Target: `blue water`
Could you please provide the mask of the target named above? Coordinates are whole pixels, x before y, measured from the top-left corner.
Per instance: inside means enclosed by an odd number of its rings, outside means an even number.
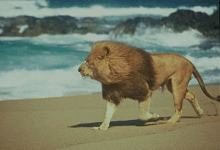
[[[64,69],[67,69],[73,66],[73,64],[79,64],[83,60],[85,55],[89,53],[88,52],[78,51],[74,51],[71,48],[54,45],[36,45],[27,41],[23,41],[19,40],[21,41],[1,41],[0,44],[1,45],[0,52],[0,56],[1,60],[0,65],[0,70],[9,71],[16,69],[37,70],[35,69],[42,70]]]
[[[87,7],[98,4],[107,7],[141,7],[139,6],[148,7],[170,7],[187,6],[201,6],[218,5],[218,1],[216,0],[202,0],[198,1],[194,0],[184,0],[180,1],[174,0],[136,0],[138,1],[130,0],[113,0],[109,1],[103,0],[95,0],[97,1],[91,0],[84,1],[80,0],[48,0],[49,6],[51,8],[70,7],[74,6],[83,7]]]
[[[141,48],[149,52],[153,53],[172,52],[181,54],[193,62],[201,74],[206,84],[215,84],[220,83],[220,53],[219,46],[212,47],[202,51],[199,47],[190,48],[189,46],[198,45],[205,40],[198,31],[191,29],[182,33],[175,33],[171,30],[167,30],[163,28],[154,30],[150,28],[144,29],[140,27],[133,36],[125,35],[119,37],[115,37],[111,34],[100,34],[90,33],[83,35],[76,34],[62,35],[41,35],[37,37],[0,37],[0,99],[6,100],[15,99],[74,95],[85,94],[101,91],[101,83],[90,79],[82,79],[81,75],[77,71],[80,64],[89,53],[92,44],[97,41],[104,40],[110,40],[122,42]],[[78,18],[88,16],[104,18],[108,20],[108,22],[100,25],[112,27],[116,26],[119,22],[128,18],[133,18],[137,16],[150,16],[156,18],[167,16],[180,8],[185,8],[197,11],[201,11],[211,15],[217,7],[214,3],[215,1],[200,3],[187,3],[191,1],[180,2],[172,1],[138,1],[136,4],[131,1],[117,1],[109,3],[102,1],[86,1],[86,4],[79,1],[62,0],[58,1],[53,0],[47,1],[13,1],[13,7],[7,4],[7,1],[0,1],[0,11],[0,16],[7,17],[21,15],[32,15],[36,17],[41,17],[55,15],[70,15]],[[190,85],[198,84],[194,78],[190,81]],[[101,9],[104,13],[100,13]]]

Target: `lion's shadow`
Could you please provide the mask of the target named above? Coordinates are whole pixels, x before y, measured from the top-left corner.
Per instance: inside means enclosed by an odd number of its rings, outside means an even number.
[[[111,121],[110,123],[110,127],[115,126],[143,126],[145,122],[141,121],[137,119],[138,120],[133,120],[117,121]],[[70,128],[85,127],[96,127],[100,126],[102,122],[95,122],[91,123],[85,123],[77,124],[69,127],[72,127]]]
[[[117,126],[142,126],[157,125],[157,122],[162,121],[168,120],[171,118],[169,117],[159,117],[159,118],[155,120],[156,119],[147,121],[142,121],[138,119],[132,120],[126,120],[120,121],[122,120],[116,121],[111,121],[110,123],[110,127]],[[94,122],[92,123],[83,123],[70,126],[69,126],[70,128],[87,127],[96,127],[100,126],[102,122]],[[182,116],[183,120],[185,118],[198,118],[200,117],[194,116]]]

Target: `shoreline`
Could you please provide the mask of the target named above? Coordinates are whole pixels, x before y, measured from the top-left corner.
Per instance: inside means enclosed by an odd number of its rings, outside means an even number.
[[[48,98],[0,101],[0,149],[29,150],[48,149],[65,150],[94,149],[98,150],[107,149],[113,149],[117,150],[128,149],[134,149],[141,150],[147,147],[150,149],[172,149],[173,146],[181,150],[189,149],[192,147],[197,150],[204,149],[218,149],[220,145],[220,103],[211,100],[204,95],[199,86],[188,88],[194,92],[199,104],[204,111],[204,116],[199,118],[188,101],[184,101],[183,106],[183,114],[181,119],[176,124],[170,125],[166,124],[156,125],[149,124],[145,125],[138,119],[138,105],[137,101],[127,99],[122,102],[113,116],[109,129],[105,131],[93,131],[92,127],[97,126],[103,121],[106,105],[106,101],[102,99],[101,94],[95,94],[75,96]],[[175,110],[173,105],[172,95],[166,90],[163,92],[158,90],[152,95],[151,112],[155,112],[159,114],[161,119],[167,119],[172,116]],[[206,87],[211,95],[216,96],[220,94],[220,85],[211,85]]]
[[[7,101],[22,100],[31,100],[42,99],[46,99],[50,98],[48,99],[59,98],[67,97],[82,96],[96,94],[102,94],[102,92],[92,92],[94,93],[81,92],[80,94],[76,95],[78,94],[74,94],[78,92],[71,92],[63,96],[58,96],[42,97],[27,98],[17,99],[9,99],[3,100],[5,99],[0,99],[0,103],[2,101]],[[205,87],[212,86],[216,86],[220,85],[220,83],[211,83],[209,84],[205,84]],[[195,87],[200,87],[200,86],[195,84],[193,85],[189,85],[188,87],[189,89]],[[160,88],[156,90],[156,91],[160,91]]]

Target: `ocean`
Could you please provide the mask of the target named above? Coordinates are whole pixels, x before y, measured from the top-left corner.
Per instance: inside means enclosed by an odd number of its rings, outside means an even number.
[[[204,50],[200,47],[191,47],[191,46],[200,44],[207,39],[201,38],[201,33],[193,29],[180,33],[174,33],[173,31],[162,28],[156,30],[151,28],[143,29],[140,27],[133,36],[125,35],[119,37],[115,37],[110,34],[102,34],[88,33],[84,35],[79,34],[57,35],[51,35],[45,34],[35,37],[0,37],[0,99],[5,100],[27,99],[31,98],[65,96],[88,94],[97,92],[101,92],[101,83],[90,79],[83,79],[78,71],[78,68],[84,59],[89,53],[94,42],[104,40],[109,40],[127,43],[133,46],[141,48],[152,53],[161,53],[168,52],[177,53],[182,55],[194,63],[206,84],[220,84],[220,52],[219,45],[213,46]],[[68,15],[78,18],[87,17],[97,17],[109,20],[101,25],[108,27],[115,27],[119,22],[124,21],[129,18],[133,18],[139,16],[149,16],[153,18],[161,18],[167,16],[179,9],[189,9],[198,12],[204,12],[210,15],[217,9],[218,1],[205,1],[198,3],[189,0],[178,2],[175,0],[162,1],[164,0],[154,1],[148,1],[140,0],[135,3],[130,0],[123,0],[108,2],[99,0],[95,2],[91,1],[81,2],[83,1],[61,0],[47,0],[23,1],[0,1],[0,17],[13,17],[21,15],[25,15],[34,16],[39,18],[47,16]],[[189,85],[199,85],[194,76]]]

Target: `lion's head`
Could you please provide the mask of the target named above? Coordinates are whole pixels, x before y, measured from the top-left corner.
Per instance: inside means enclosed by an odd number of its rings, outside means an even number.
[[[97,42],[93,44],[92,49],[89,55],[90,56],[87,56],[85,60],[79,68],[79,71],[83,77],[89,77],[98,81],[99,81],[104,84],[116,83],[121,81],[122,80],[126,79],[126,75],[127,76],[130,74],[131,68],[128,64],[128,60],[127,59],[129,47],[127,45],[119,43],[108,41],[100,41],[102,42]]]

